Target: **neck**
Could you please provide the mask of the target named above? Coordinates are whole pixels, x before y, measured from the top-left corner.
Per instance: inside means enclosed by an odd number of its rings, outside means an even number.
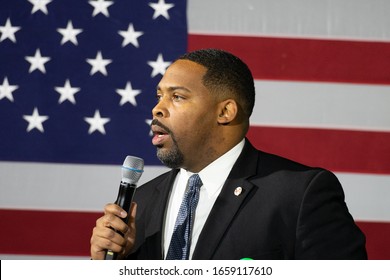
[[[224,143],[224,145],[222,145],[216,146],[219,148],[213,148],[211,147],[208,149],[202,154],[206,155],[200,159],[199,158],[195,161],[193,162],[189,162],[184,166],[182,166],[182,168],[193,173],[198,173],[210,164],[222,156],[233,148],[239,143],[240,143],[243,138],[239,139],[235,140],[237,141],[229,141],[229,143]]]

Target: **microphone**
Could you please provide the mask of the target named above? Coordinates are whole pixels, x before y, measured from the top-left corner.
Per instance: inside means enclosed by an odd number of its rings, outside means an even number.
[[[122,168],[122,179],[120,183],[118,195],[115,204],[119,205],[123,209],[128,213],[127,217],[122,219],[126,224],[128,224],[130,207],[133,199],[134,194],[136,190],[138,181],[143,173],[144,163],[144,159],[132,156],[127,156],[124,161]],[[117,259],[118,254],[108,249],[105,255],[105,260],[113,260]]]

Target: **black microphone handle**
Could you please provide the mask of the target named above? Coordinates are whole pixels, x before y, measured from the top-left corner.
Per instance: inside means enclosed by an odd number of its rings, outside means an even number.
[[[136,184],[127,183],[122,181],[121,181],[120,185],[117,199],[114,203],[118,205],[128,213],[128,215],[124,218],[121,219],[127,224],[129,219],[130,213],[130,209],[133,198],[136,188]],[[116,260],[118,256],[118,253],[112,252],[111,250],[107,250],[105,256],[105,260]]]

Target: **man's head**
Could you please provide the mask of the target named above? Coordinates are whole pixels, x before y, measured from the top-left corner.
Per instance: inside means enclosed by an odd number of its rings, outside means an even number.
[[[204,66],[207,70],[203,78],[203,84],[210,90],[212,94],[220,95],[221,98],[230,98],[234,97],[242,108],[244,114],[249,118],[251,115],[253,110],[255,99],[255,92],[253,76],[247,65],[237,57],[230,53],[216,49],[203,49],[184,54],[179,59],[189,60]]]
[[[157,155],[162,162],[168,166],[174,168],[181,167],[193,172],[198,172],[233,147],[245,137],[249,124],[249,117],[252,111],[254,103],[254,89],[252,76],[246,65],[233,55],[219,50],[208,49],[210,50],[201,50],[186,54],[174,62],[166,71],[157,88],[157,96],[158,102],[153,111],[153,120],[152,127],[154,134],[152,142],[157,148]]]

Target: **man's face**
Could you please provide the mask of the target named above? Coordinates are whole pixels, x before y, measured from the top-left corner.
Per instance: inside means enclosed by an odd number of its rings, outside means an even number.
[[[215,151],[216,134],[218,110],[218,103],[216,99],[202,83],[202,77],[206,72],[206,68],[196,63],[186,60],[178,60],[168,68],[157,88],[157,96],[158,102],[152,112],[153,116],[152,128],[154,135],[152,142],[157,148],[157,156],[163,163],[172,168],[176,168],[181,167],[194,172],[200,172],[199,168],[203,168],[208,163],[208,158],[213,158]]]

